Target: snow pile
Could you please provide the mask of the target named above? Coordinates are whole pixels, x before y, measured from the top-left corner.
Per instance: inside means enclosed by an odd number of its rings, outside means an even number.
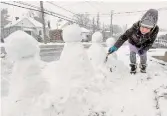
[[[115,59],[111,54],[106,64],[110,63],[112,66],[116,66],[116,68],[111,67],[113,72],[105,75],[103,72],[106,68],[102,72],[98,67],[103,67],[102,62],[106,52],[98,41],[94,42],[91,47],[94,46],[91,53],[93,62],[100,62],[91,64],[89,57],[87,55],[83,46],[80,42],[81,38],[79,25],[71,25],[64,29],[63,37],[69,37],[64,39],[66,42],[59,61],[48,63],[46,69],[41,69],[41,62],[39,58],[38,48],[34,47],[34,52],[27,52],[30,54],[21,54],[24,53],[17,50],[20,54],[14,54],[9,51],[18,44],[21,50],[31,49],[31,46],[24,48],[24,42],[20,44],[13,42],[12,47],[10,41],[8,47],[9,49],[7,53],[15,62],[10,82],[9,96],[2,98],[2,115],[7,116],[78,116],[159,116],[157,115],[166,116],[166,105],[167,101],[166,97],[167,89],[167,81],[166,74],[167,66],[158,63],[160,62],[148,61],[149,66],[146,74],[137,73],[136,75],[130,75],[128,70],[124,63],[128,65],[129,56],[127,47],[119,48],[120,52],[117,52],[119,56],[119,60]],[[28,38],[26,34],[21,37]],[[100,77],[101,81],[95,79]],[[96,57],[101,58],[97,61]],[[30,39],[23,41],[32,41]],[[116,78],[121,76],[123,78]],[[14,38],[9,38],[10,40]],[[43,71],[41,75],[41,70]]]
[[[7,38],[6,44],[6,48],[7,54],[13,61],[15,61],[10,81],[10,86],[9,93],[7,97],[4,101],[4,107],[3,112],[5,116],[21,115],[25,114],[26,115],[33,116],[38,115],[42,116],[43,108],[41,98],[48,90],[48,83],[45,79],[41,74],[41,63],[42,63],[39,58],[39,49],[37,41],[35,39],[24,32],[20,31],[17,31],[13,33]]]
[[[129,69],[124,64],[121,60],[118,60],[117,55],[118,54],[117,51],[113,53],[108,56],[108,59],[106,65],[107,63],[107,67],[111,70],[110,71],[116,74],[120,74],[118,75],[122,76],[126,73],[124,72],[128,72]],[[109,48],[113,46],[115,43],[115,38],[108,38],[106,41],[107,48],[106,50],[108,53]]]
[[[20,31],[17,31],[8,36],[5,40],[5,49],[9,56],[11,58],[15,61],[16,60],[22,59],[24,57],[29,57],[34,56],[34,55],[39,53],[39,51],[38,42],[31,36],[24,32],[19,30]]]
[[[1,58],[1,69],[0,74],[1,72],[0,76],[1,74],[1,96],[3,97],[8,95],[10,82],[10,79],[11,75],[10,77],[11,74],[14,62],[10,61],[8,57],[7,56],[3,58]]]
[[[167,86],[163,85],[160,86],[160,87],[154,90],[155,97],[155,101],[157,110],[159,110],[159,112],[157,112],[163,116],[166,116],[167,114],[166,108],[167,106]]]
[[[83,79],[82,82],[83,80],[88,81],[93,75],[93,69],[89,61],[88,57],[84,48],[80,41],[81,41],[81,30],[79,26],[74,24],[67,27],[63,30],[63,37],[65,41],[65,45],[60,57],[60,61],[59,61],[61,65],[61,68],[58,68],[63,70],[59,71],[64,74],[64,71],[66,71],[66,76],[68,75],[69,77],[64,77],[66,81],[69,78],[70,80],[73,79]],[[72,30],[74,31],[71,31]]]
[[[62,115],[65,116],[78,116],[82,114],[83,113],[84,99],[85,88],[89,88],[90,85],[94,77],[94,70],[91,64],[84,48],[81,42],[81,31],[79,26],[74,24],[74,25],[67,26],[63,31],[63,38],[65,42],[65,45],[61,54],[60,59],[59,61],[50,63],[48,69],[44,70],[51,73],[48,76],[50,82],[51,90],[50,94],[51,98],[51,101],[55,107],[57,113],[62,112],[63,112]],[[49,69],[52,67],[53,68],[50,72]]]

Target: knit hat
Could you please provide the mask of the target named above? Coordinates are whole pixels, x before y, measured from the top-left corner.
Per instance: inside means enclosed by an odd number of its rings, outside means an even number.
[[[140,25],[146,27],[151,28],[155,27],[157,25],[158,17],[158,11],[154,9],[149,9],[143,16],[141,19],[140,23],[141,22],[140,24],[142,24]]]

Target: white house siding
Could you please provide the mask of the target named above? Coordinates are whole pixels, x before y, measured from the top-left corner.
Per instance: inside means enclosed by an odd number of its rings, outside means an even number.
[[[34,25],[26,18],[24,18],[24,19],[17,23],[15,26],[26,27],[32,28],[36,25]]]

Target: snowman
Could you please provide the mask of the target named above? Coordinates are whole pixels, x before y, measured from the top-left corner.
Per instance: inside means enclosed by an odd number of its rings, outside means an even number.
[[[43,116],[42,107],[42,106],[37,104],[42,104],[40,100],[41,96],[45,95],[49,88],[48,82],[46,80],[41,74],[42,60],[41,62],[39,54],[40,48],[39,50],[38,42],[33,37],[22,31],[17,31],[9,35],[6,39],[6,44],[5,49],[9,58],[14,62],[13,70],[11,76],[9,93],[5,103],[6,103],[4,110],[5,116],[25,116],[23,115],[30,116],[34,116],[38,115]]]
[[[57,61],[56,65],[54,68],[55,70],[53,75],[55,76],[50,79],[51,86],[51,90],[54,97],[52,99],[57,110],[57,112],[63,112],[63,115],[66,116],[72,115],[73,116],[78,116],[83,113],[82,112],[83,101],[84,97],[83,97],[86,90],[87,89],[84,89],[89,87],[94,77],[94,71],[93,67],[90,62],[86,52],[81,42],[82,38],[81,33],[81,29],[77,24],[73,24],[68,26],[63,29],[63,39],[65,43],[59,61]]]
[[[126,66],[125,65],[123,62],[117,59],[117,54],[115,53],[113,53],[109,55],[107,60],[106,64],[108,68],[111,72],[116,74],[122,76],[128,71],[128,67]],[[106,51],[108,52],[109,48],[115,44],[116,40],[115,38],[111,37],[107,39],[106,42],[107,47]]]
[[[107,39],[106,41],[107,49],[107,53],[109,49],[109,48],[115,44],[116,40],[115,38],[111,37]],[[112,56],[114,59],[117,59],[117,54],[115,53],[113,53]],[[111,56],[111,55],[110,54],[110,56]]]
[[[93,65],[95,69],[97,69],[101,67],[104,63],[106,55],[106,52],[104,48],[101,44],[102,44],[103,38],[102,34],[99,32],[95,32],[92,36],[92,45],[89,47],[88,52],[89,58]]]
[[[103,37],[101,33],[99,32],[95,32],[92,36],[92,44],[87,51],[89,58],[89,59],[91,62],[93,66],[95,71],[96,71],[96,77],[95,82],[96,80],[96,86],[97,84],[98,88],[103,88],[99,86],[104,85],[104,81],[109,77],[111,77],[111,73],[108,68],[105,62],[106,57],[107,53],[105,49],[102,44],[103,40]]]

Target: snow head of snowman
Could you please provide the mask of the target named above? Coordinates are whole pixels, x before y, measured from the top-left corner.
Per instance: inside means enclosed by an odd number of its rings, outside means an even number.
[[[92,42],[95,43],[101,43],[103,41],[103,37],[101,33],[99,32],[95,32],[92,36]]]
[[[33,57],[36,55],[39,55],[39,48],[38,43],[35,38],[34,38],[23,31],[19,30],[19,31],[14,32],[7,37],[5,41],[6,45],[5,44],[5,49],[9,57],[10,58],[15,61],[26,58]]]
[[[110,47],[114,45],[116,41],[116,39],[112,37],[111,37],[107,39],[106,42],[107,47]]]
[[[63,39],[66,43],[73,42],[81,42],[82,38],[81,33],[81,27],[80,29],[79,25],[75,24],[71,24],[73,25],[70,25],[63,29]]]

